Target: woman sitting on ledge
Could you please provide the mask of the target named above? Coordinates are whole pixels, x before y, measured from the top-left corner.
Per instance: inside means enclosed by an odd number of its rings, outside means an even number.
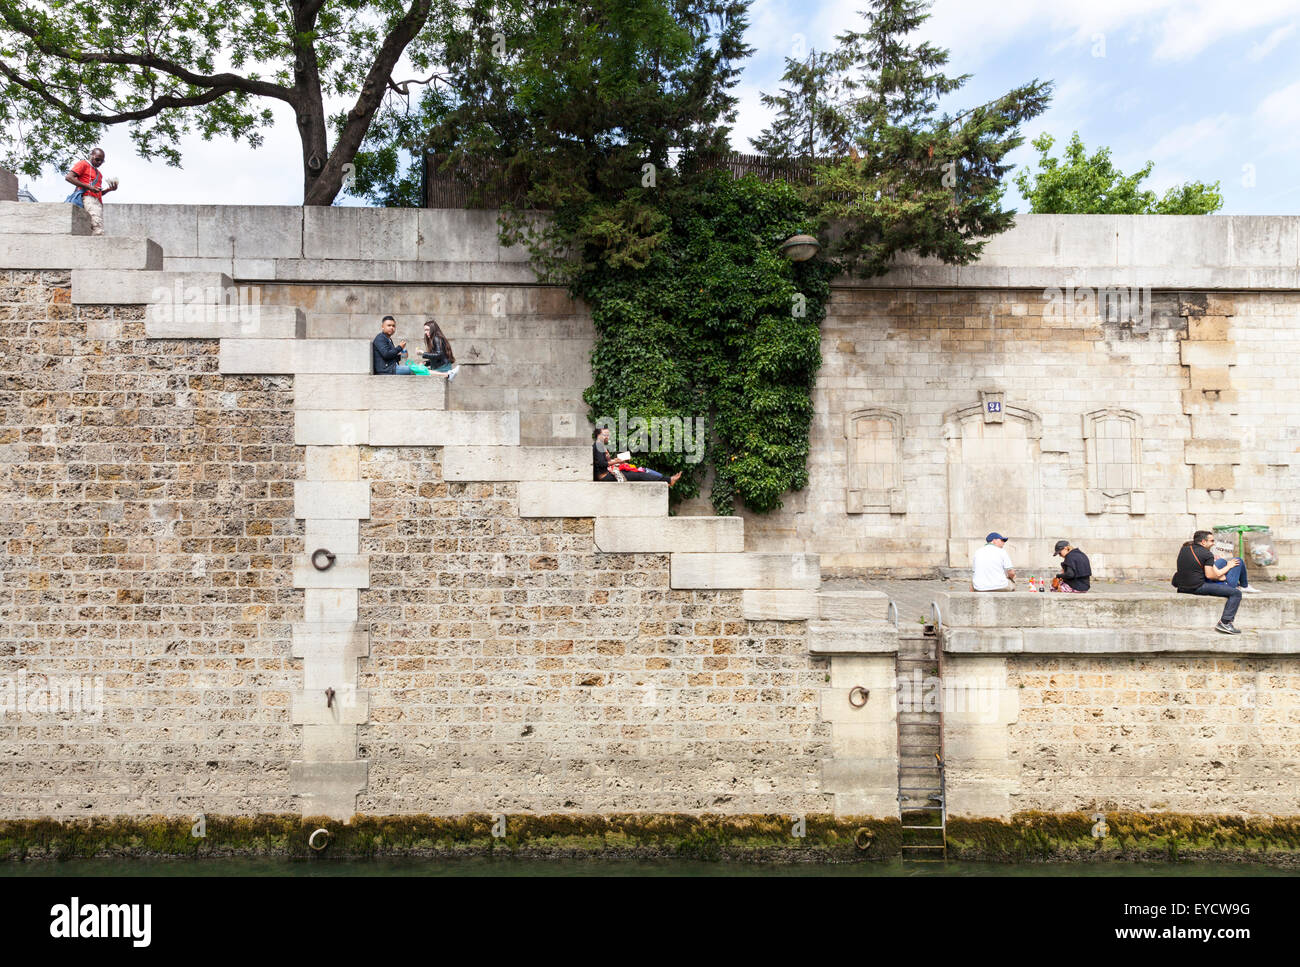
[[[422,355],[432,373],[445,374],[449,384],[460,368],[455,363],[454,353],[450,344],[435,320],[431,319],[424,324],[424,331],[426,350]]]
[[[639,481],[666,481],[672,487],[682,475],[681,471],[667,478],[657,471],[636,467],[629,463],[619,461],[608,454],[609,431],[608,427],[598,427],[593,433],[593,481],[616,481],[620,480]]]

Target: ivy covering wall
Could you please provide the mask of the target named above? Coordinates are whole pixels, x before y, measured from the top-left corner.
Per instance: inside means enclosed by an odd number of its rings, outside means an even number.
[[[684,476],[670,492],[675,502],[699,495],[712,468],[710,498],[717,514],[732,514],[737,500],[759,514],[780,508],[782,494],[806,486],[813,383],[821,362],[819,331],[836,265],[823,257],[795,264],[780,252],[781,243],[813,226],[813,214],[794,185],[718,173],[687,188],[657,195],[648,188],[637,201],[654,209],[644,228],[644,258],[589,261],[572,286],[574,294],[589,304],[598,337],[592,357],[592,384],[584,394],[592,422],[609,421],[614,447],[638,450],[635,462],[669,474],[682,470]],[[636,432],[666,418],[693,430],[704,420],[706,442],[702,454],[679,444],[682,437]],[[589,223],[584,234],[598,236],[601,226]]]

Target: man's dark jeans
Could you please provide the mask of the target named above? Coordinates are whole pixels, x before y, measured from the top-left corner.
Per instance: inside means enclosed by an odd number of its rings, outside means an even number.
[[[1226,584],[1208,581],[1193,591],[1182,590],[1178,593],[1187,593],[1222,597],[1227,599],[1220,620],[1224,623],[1231,623],[1235,618],[1242,596],[1241,590],[1237,587]]]

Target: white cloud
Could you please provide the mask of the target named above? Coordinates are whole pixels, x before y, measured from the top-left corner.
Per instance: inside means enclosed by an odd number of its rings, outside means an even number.
[[[1270,154],[1280,152],[1289,153],[1300,149],[1300,80],[1271,93],[1260,102],[1252,117],[1259,135],[1259,140],[1268,145]]]
[[[1252,45],[1247,55],[1252,62],[1257,62],[1265,58],[1285,40],[1296,31],[1296,24],[1292,23],[1286,26],[1280,27],[1272,31],[1262,42]]]
[[[1165,159],[1182,160],[1192,151],[1199,150],[1208,143],[1210,155],[1218,155],[1232,140],[1232,134],[1238,119],[1226,113],[1204,117],[1192,123],[1181,125],[1162,136],[1149,150],[1149,154],[1154,161]]]

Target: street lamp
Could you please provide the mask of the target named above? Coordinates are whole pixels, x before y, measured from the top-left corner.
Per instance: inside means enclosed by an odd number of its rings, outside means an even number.
[[[793,262],[804,262],[814,257],[821,249],[821,245],[816,238],[810,235],[802,234],[790,237],[780,247],[779,251]]]

